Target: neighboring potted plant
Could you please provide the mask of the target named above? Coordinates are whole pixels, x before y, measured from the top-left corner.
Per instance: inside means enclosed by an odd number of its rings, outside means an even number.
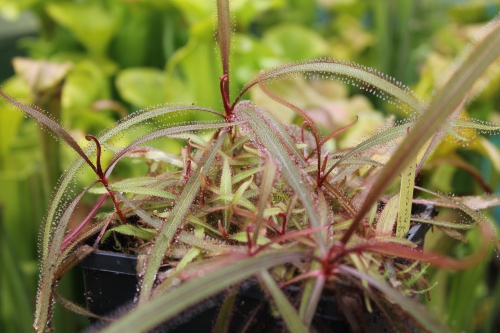
[[[479,197],[475,203],[417,188],[434,196],[427,203],[460,209],[469,218],[456,222],[432,220],[432,209],[422,216],[411,215],[415,175],[434,148],[448,132],[461,140],[468,140],[463,131],[499,131],[499,126],[458,117],[476,81],[500,55],[500,25],[495,21],[484,30],[482,38],[459,64],[448,81],[429,104],[423,102],[407,88],[378,72],[352,63],[325,59],[299,62],[264,71],[246,85],[235,99],[231,101],[229,61],[232,25],[228,0],[217,0],[217,38],[222,64],[222,75],[219,80],[224,113],[193,105],[173,105],[134,113],[97,136],[86,135],[91,145],[82,148],[70,134],[43,112],[13,99],[0,90],[2,97],[31,116],[71,147],[78,155],[61,178],[48,211],[41,238],[42,266],[34,328],[41,332],[51,330],[51,308],[54,298],[69,308],[89,316],[94,315],[57,295],[57,283],[68,269],[107,242],[122,252],[136,254],[138,283],[135,302],[110,320],[102,332],[141,332],[150,330],[189,310],[198,303],[227,291],[214,324],[214,331],[225,332],[231,329],[233,308],[252,282],[249,278],[256,277],[264,299],[271,300],[274,315],[281,317],[287,331],[304,332],[317,327],[314,318],[326,296],[336,296],[337,312],[358,332],[368,328],[363,318],[375,308],[382,313],[394,331],[406,331],[416,326],[433,333],[448,330],[417,301],[415,295],[429,290],[424,274],[427,263],[461,270],[479,261],[493,243],[500,249],[494,227],[475,209],[492,204]],[[412,117],[401,123],[390,124],[352,148],[339,151],[327,151],[324,144],[349,126],[324,136],[305,110],[275,94],[269,85],[274,81],[304,76],[311,78],[335,78],[361,87],[411,112]],[[480,250],[468,258],[456,259],[433,253],[425,253],[411,240],[422,236],[419,225],[430,225],[438,228],[464,230],[477,225],[485,238]],[[274,100],[296,112],[304,120],[301,126],[283,124],[274,116],[251,102],[241,100],[245,92],[257,86]],[[148,161],[146,175],[122,180],[113,180],[113,170],[125,158],[139,158]],[[93,209],[75,230],[67,230],[68,223],[81,199],[92,193],[101,195]],[[183,140],[186,144],[177,157],[144,145],[164,138]],[[175,124],[171,118],[187,112],[214,114],[221,120]],[[74,180],[88,167],[98,178],[76,195],[72,196]],[[108,197],[113,204],[114,211],[96,214]],[[100,164],[104,154],[113,154],[106,169]]]

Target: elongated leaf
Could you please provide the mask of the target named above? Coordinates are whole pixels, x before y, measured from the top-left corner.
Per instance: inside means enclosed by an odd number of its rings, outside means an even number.
[[[126,188],[117,188],[114,186],[109,186],[110,190],[116,191],[135,194],[159,197],[167,199],[176,199],[177,196],[169,192],[162,190],[154,188],[148,187],[131,187],[127,186]],[[102,194],[107,193],[107,188],[102,187],[93,190],[91,193]]]
[[[220,232],[207,223],[203,221],[197,217],[192,215],[188,215],[187,218],[188,221],[193,224],[196,225],[200,226],[206,229],[211,231],[213,233],[220,236]]]
[[[262,271],[260,274],[266,288],[272,296],[277,308],[285,322],[288,329],[291,333],[305,333],[309,332],[306,326],[301,321],[294,307],[292,306],[287,298],[279,288],[276,283],[267,271]]]
[[[135,214],[136,214],[151,226],[155,228],[156,230],[160,230],[161,229],[163,225],[163,221],[159,218],[156,216],[150,214],[144,210],[138,207],[127,199],[124,196],[117,192],[115,194],[119,199],[133,210]]]
[[[378,280],[370,275],[366,274],[346,265],[339,265],[339,272],[344,274],[353,276],[361,280],[367,281],[369,285],[373,286],[401,307],[408,314],[412,317],[429,332],[438,333],[450,332],[450,330],[445,326],[421,304],[414,301],[410,298],[402,294],[398,291],[392,288],[385,283]]]
[[[0,95],[8,101],[8,102],[22,110],[27,114],[34,118],[41,124],[45,126],[69,145],[72,149],[76,151],[95,172],[96,168],[94,165],[89,159],[85,153],[71,135],[58,123],[42,111],[31,107],[24,104],[12,98],[6,94],[0,89]]]
[[[231,124],[223,122],[210,122],[208,123],[194,124],[182,126],[178,126],[164,129],[156,131],[152,133],[146,135],[138,139],[125,148],[116,153],[109,165],[105,173],[107,177],[108,176],[118,161],[129,152],[136,148],[138,146],[146,142],[162,137],[168,137],[173,134],[185,133],[187,132],[199,130],[210,130],[230,127],[241,124],[239,123],[231,123]]]
[[[149,298],[158,269],[163,259],[165,252],[170,245],[174,235],[178,228],[183,222],[188,211],[200,188],[200,177],[204,177],[210,168],[217,153],[222,144],[227,132],[222,132],[217,141],[209,152],[202,160],[184,188],[177,202],[163,226],[153,246],[150,257],[148,258],[144,272],[139,299],[139,304],[145,303]]]
[[[411,221],[420,223],[424,223],[432,225],[434,225],[447,228],[456,229],[467,230],[473,228],[474,226],[473,224],[461,223],[456,223],[447,221],[437,220],[432,219],[432,220],[425,219],[411,218]]]
[[[343,236],[342,242],[346,242],[381,194],[398,174],[415,158],[419,151],[437,130],[446,123],[447,117],[453,113],[463,102],[464,98],[475,82],[482,74],[487,67],[500,56],[500,24],[479,43],[476,49],[457,71],[453,75],[446,87],[438,93],[436,97],[415,124],[410,132],[387,163],[378,176],[376,181],[364,202],[350,228]]]
[[[169,192],[162,190],[153,188],[145,187],[134,187],[136,188],[132,188],[124,189],[121,191],[130,193],[143,195],[152,196],[168,199],[175,199],[178,197],[177,196]]]
[[[253,175],[249,180],[243,183],[236,191],[231,201],[231,205],[238,205],[242,199],[246,199],[242,197],[245,192],[250,185],[253,181]],[[246,207],[252,211],[255,211],[255,207],[252,205],[250,206],[253,206],[253,209]],[[248,203],[252,204],[249,202],[248,202]]]
[[[102,238],[102,242],[103,241],[113,232],[118,232],[118,233],[130,236],[138,237],[147,241],[153,239],[156,234],[156,230],[137,227],[132,225],[120,225],[111,229],[108,229]]]
[[[215,325],[213,331],[215,333],[228,333],[230,320],[231,320],[231,315],[233,311],[234,302],[238,293],[238,285],[231,288],[219,311]]]
[[[392,236],[392,230],[396,221],[396,216],[398,215],[399,193],[389,199],[384,207],[384,209],[380,215],[377,223],[377,227],[375,229],[376,234],[380,236]]]
[[[273,266],[295,260],[305,259],[307,256],[304,252],[284,251],[275,251],[257,256],[243,259],[239,253],[236,257],[233,253],[234,258],[232,263],[230,262],[231,258],[217,258],[215,262],[219,261],[224,264],[224,268],[216,269],[205,275],[191,280],[172,291],[154,298],[142,306],[135,308],[123,318],[114,322],[108,327],[101,332],[104,333],[139,333],[150,330],[159,324],[171,318],[182,311],[188,309],[189,307],[199,303],[208,297],[216,294],[232,285]],[[206,262],[207,267],[213,266],[211,262]]]
[[[493,132],[497,132],[500,130],[500,126],[497,124],[481,121],[474,120],[469,118],[460,118],[452,120],[452,127],[475,129],[484,132],[482,133]]]
[[[232,183],[233,185],[248,177],[249,177],[258,172],[262,171],[262,167],[257,167],[255,168],[246,170],[238,173],[234,175],[234,176],[232,179]]]
[[[217,0],[217,39],[220,51],[222,63],[223,70],[223,74],[229,74],[229,57],[230,53],[231,33],[231,18],[230,5],[228,0]]]
[[[277,168],[276,165],[272,159],[268,158],[264,165],[264,169],[261,182],[261,188],[258,206],[257,209],[257,215],[255,223],[255,228],[253,231],[253,243],[256,244],[258,236],[259,235],[265,210],[268,202],[268,199],[271,193]]]
[[[179,241],[184,243],[201,249],[207,252],[212,255],[220,254],[226,251],[235,250],[235,248],[222,242],[207,237],[201,238],[191,234],[184,231],[179,234]]]
[[[222,199],[223,205],[228,205],[231,200],[232,195],[231,176],[231,169],[229,163],[229,157],[224,156],[224,160],[220,182],[220,197],[230,196],[231,198],[227,199]],[[228,230],[232,214],[232,210],[230,206],[229,209],[223,211],[223,223],[224,229]]]
[[[341,164],[346,165],[354,165],[358,167],[366,165],[370,165],[380,167],[384,166],[385,165],[381,163],[367,158],[351,158],[346,160],[346,161]],[[313,172],[317,170],[317,161],[313,161],[311,166],[304,168],[305,172],[309,173]],[[330,168],[338,162],[338,159],[332,159],[327,162],[326,167],[326,168]]]
[[[46,249],[47,253],[42,263],[41,272],[42,270],[40,285],[37,295],[37,306],[35,312],[35,321],[34,326],[37,330],[45,327],[47,321],[51,316],[53,292],[54,292],[53,287],[55,280],[56,272],[59,267],[54,263],[58,263],[58,256],[64,236],[65,228],[57,228],[54,233],[53,239],[49,246]],[[61,218],[60,223],[65,226],[67,225],[75,209],[82,198],[97,182],[95,182],[86,188],[75,198],[73,200],[64,212]]]
[[[265,71],[245,85],[240,96],[260,81],[277,80],[285,78],[293,78],[304,73],[312,73],[311,77],[328,76],[338,77],[342,81],[346,81],[358,85],[366,90],[382,97],[389,96],[393,97],[411,109],[419,113],[423,111],[425,106],[423,102],[409,89],[393,79],[371,68],[350,62],[331,59],[317,59],[289,64]]]
[[[330,167],[326,173],[327,175],[332,170],[343,162],[347,160],[351,157],[361,153],[369,149],[381,144],[386,144],[400,137],[404,136],[412,125],[413,124],[409,123],[393,127],[390,127],[364,141],[358,145],[339,159]]]
[[[320,228],[320,222],[311,199],[313,191],[305,183],[295,165],[280,143],[275,134],[260,117],[256,116],[253,110],[257,108],[249,102],[240,102],[235,109],[235,113],[240,115],[247,120],[249,125],[261,142],[266,148],[273,159],[277,161],[286,180],[293,189],[302,203],[313,228]],[[320,232],[316,232],[316,240],[324,254],[326,251],[325,242]]]
[[[396,237],[404,237],[410,228],[410,223],[413,194],[414,190],[415,178],[416,163],[410,163],[406,169],[402,172],[400,188],[399,201],[398,217],[396,225]]]
[[[176,268],[176,270],[182,270],[186,265],[197,257],[201,252],[200,248],[194,247],[193,247],[189,249],[189,250],[184,256],[178,264]]]
[[[55,294],[55,298],[62,306],[68,310],[78,314],[84,316],[91,318],[94,318],[102,320],[108,320],[108,318],[100,316],[97,315],[93,313],[86,309],[86,307],[83,307],[63,297],[56,292]]]

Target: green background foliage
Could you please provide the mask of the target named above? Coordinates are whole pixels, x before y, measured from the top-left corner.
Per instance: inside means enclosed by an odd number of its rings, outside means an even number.
[[[0,0],[0,14],[11,23],[0,26],[1,73],[2,89],[19,99],[38,105],[60,121],[82,143],[86,134],[96,134],[122,117],[136,110],[166,103],[193,103],[221,110],[219,87],[220,64],[215,48],[211,0],[165,0],[111,1]],[[424,99],[429,97],[442,74],[482,25],[497,14],[500,8],[499,1],[482,1],[310,0],[233,0],[234,14],[231,91],[233,95],[260,70],[289,62],[321,57],[341,58],[372,67],[411,87]],[[0,332],[30,332],[37,280],[37,235],[52,190],[72,155],[20,113],[0,103],[0,235],[1,239]],[[436,269],[429,271],[431,283],[438,282],[427,305],[457,331],[476,332],[492,332],[500,327],[496,315],[500,310],[499,266],[493,254],[480,265],[466,272],[452,272]],[[383,101],[364,94],[361,90],[331,82],[322,83],[297,80],[275,84],[276,89],[308,109],[314,118],[330,131],[346,125],[358,115],[360,121],[334,143],[340,147],[348,146],[384,123],[387,112],[405,115]],[[435,190],[463,195],[481,194],[485,191],[469,173],[453,164],[464,163],[478,171],[496,193],[500,190],[500,137],[475,138],[467,148],[449,139],[442,144],[418,179],[419,183]],[[492,84],[467,107],[467,114],[481,120],[500,123],[499,74],[491,76]],[[474,251],[480,241],[478,233],[472,230],[466,234],[467,244],[443,238],[437,232],[428,237],[426,247],[462,256]],[[86,327],[86,320],[57,307],[54,320],[58,332],[76,332]],[[79,271],[74,271],[61,282],[61,294],[84,303]],[[11,77],[10,57],[16,52],[24,52],[33,62],[20,63]],[[257,91],[251,91],[247,97],[270,108],[276,105]],[[36,33],[20,29],[24,36],[11,33],[13,24],[28,25],[37,25]],[[277,108],[276,112],[287,121],[298,121],[285,110]],[[134,165],[119,170],[123,177],[134,173]],[[180,147],[173,143],[163,149],[174,153]],[[192,120],[193,115],[186,115],[183,120]],[[18,17],[23,12],[31,15]],[[500,222],[500,211],[495,216]]]

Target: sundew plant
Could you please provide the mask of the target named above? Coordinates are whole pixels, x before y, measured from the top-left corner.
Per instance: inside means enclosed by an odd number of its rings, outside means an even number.
[[[500,126],[460,117],[460,113],[484,83],[488,70],[500,58],[500,24],[498,20],[491,22],[465,52],[431,101],[425,102],[408,88],[376,70],[345,61],[318,59],[289,64],[261,72],[233,99],[230,93],[230,64],[232,19],[229,0],[216,0],[216,37],[222,65],[219,81],[223,112],[194,105],[170,105],[143,110],[129,115],[98,135],[87,134],[88,145],[82,146],[66,130],[43,111],[12,98],[0,90],[0,95],[14,107],[18,107],[78,154],[60,179],[51,201],[40,236],[41,270],[34,326],[38,332],[52,331],[51,314],[54,301],[87,316],[93,315],[57,293],[57,284],[66,272],[87,254],[107,242],[140,258],[138,293],[135,302],[99,328],[103,332],[143,332],[152,329],[213,295],[217,295],[250,278],[255,277],[269,296],[288,330],[292,332],[307,332],[314,329],[314,314],[323,293],[334,293],[337,285],[347,285],[357,290],[364,300],[361,306],[370,312],[373,306],[380,308],[396,331],[410,331],[413,324],[429,332],[446,332],[448,328],[427,311],[417,300],[419,294],[430,292],[424,270],[429,264],[452,269],[465,269],[479,262],[494,245],[499,252],[500,246],[494,227],[478,210],[498,203],[498,197],[485,196],[467,200],[434,192],[415,186],[415,178],[435,147],[447,137],[465,143],[476,133],[498,133]],[[306,110],[273,92],[273,82],[297,78],[336,80],[359,87],[405,110],[410,116],[403,121],[388,124],[349,149],[328,151],[325,144],[353,124],[324,136]],[[421,247],[405,238],[410,227],[418,223],[456,232],[479,228],[484,239],[477,253],[460,259],[422,251]],[[251,89],[260,89],[269,97],[296,113],[303,121],[301,126],[284,124],[270,112],[242,98]],[[461,221],[450,221],[418,217],[410,213],[415,191],[428,194],[427,203],[454,208],[460,211]],[[147,161],[147,172],[139,177],[116,179],[112,171],[131,158]],[[67,227],[83,197],[95,199],[95,206],[75,229]],[[171,155],[151,146],[166,140],[180,140],[184,146],[179,155]],[[201,122],[175,122],[176,118],[187,113],[208,113],[221,119]],[[231,306],[222,307],[217,323],[218,332],[226,332],[231,315]],[[76,193],[76,181],[89,169],[95,174],[95,181]],[[287,285],[297,285],[301,291],[297,302],[290,301],[285,291]],[[165,265],[172,268],[158,275],[159,268]],[[348,323],[356,324],[357,318],[346,316]],[[105,202],[112,203],[112,209],[104,210]],[[354,312],[347,305],[340,312]]]

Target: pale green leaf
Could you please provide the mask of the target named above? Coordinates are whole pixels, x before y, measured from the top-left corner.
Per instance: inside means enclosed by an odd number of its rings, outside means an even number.
[[[267,271],[262,271],[260,274],[266,288],[272,296],[277,308],[286,324],[288,330],[292,333],[305,333],[309,332],[309,331],[301,320],[297,313],[297,312],[290,302],[280,289],[276,283]]]
[[[128,68],[119,72],[116,78],[116,86],[121,97],[126,101],[139,108],[144,108],[152,105],[156,105],[164,103],[166,99],[166,90],[165,73],[159,69],[151,68]]]
[[[149,241],[153,239],[157,232],[157,230],[138,227],[128,224],[126,225],[120,225],[116,227],[107,230],[103,237],[101,241],[103,241],[113,232],[118,232],[118,233],[130,236],[138,237],[144,240]]]
[[[396,194],[388,200],[388,201],[385,205],[383,210],[380,215],[378,219],[377,225],[375,230],[377,235],[382,236],[391,236],[398,212],[399,198],[399,194]]]

